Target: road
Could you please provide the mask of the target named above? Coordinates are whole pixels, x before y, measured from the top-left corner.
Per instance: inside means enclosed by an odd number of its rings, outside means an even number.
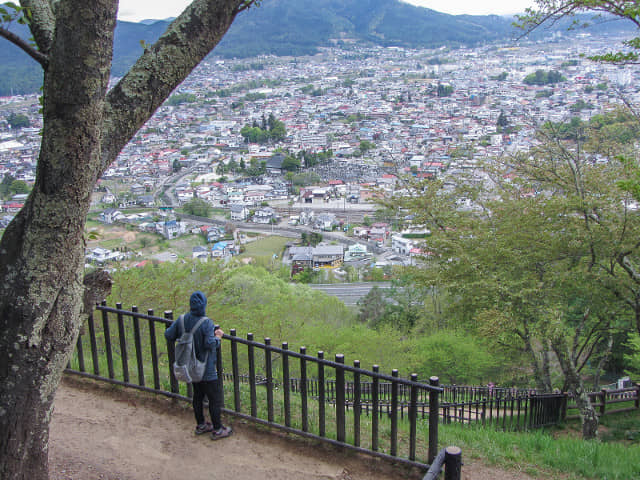
[[[270,225],[256,223],[236,221],[232,221],[221,217],[217,218],[211,218],[201,217],[180,213],[181,218],[199,222],[203,224],[211,224],[223,226],[230,223],[235,225],[237,229],[244,231],[252,231],[296,239],[300,238],[302,232],[312,233],[313,232],[320,233],[325,241],[335,241],[347,245],[356,244],[365,244],[370,252],[376,254],[380,254],[389,250],[379,247],[373,242],[368,241],[351,237],[339,231],[329,232],[312,229],[304,225],[294,226],[284,224]]]
[[[355,283],[333,284],[308,284],[312,289],[322,291],[329,295],[337,297],[348,306],[356,306],[358,301],[363,297],[367,295],[371,289],[375,286],[382,289],[387,289],[391,288],[391,282],[369,282],[367,283]]]

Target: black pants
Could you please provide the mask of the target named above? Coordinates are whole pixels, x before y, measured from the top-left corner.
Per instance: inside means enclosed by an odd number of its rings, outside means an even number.
[[[193,407],[196,420],[198,425],[205,423],[203,408],[203,400],[205,396],[208,398],[208,406],[211,419],[213,426],[216,430],[222,427],[221,418],[221,411],[223,404],[223,397],[222,384],[218,378],[217,380],[193,383]]]

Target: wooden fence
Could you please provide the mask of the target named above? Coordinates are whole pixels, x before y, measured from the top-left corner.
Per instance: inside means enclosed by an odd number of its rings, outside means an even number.
[[[596,408],[600,416],[604,415],[624,412],[634,410],[640,408],[640,383],[632,387],[619,389],[603,389],[598,392],[592,392],[588,394],[592,405]],[[568,396],[567,409],[569,411],[577,409],[575,401],[572,397]],[[566,418],[576,418],[577,414],[569,414]],[[617,407],[611,408],[613,406]]]
[[[362,369],[357,359],[352,366],[345,364],[344,355],[336,355],[334,360],[325,359],[322,351],[311,357],[302,346],[299,352],[289,350],[287,342],[276,348],[267,337],[263,343],[254,341],[252,333],[241,339],[231,330],[218,353],[218,370],[224,381],[226,413],[293,433],[418,468],[428,469],[438,454],[439,399],[442,392],[436,376],[421,384],[415,374],[409,379],[401,378],[397,369],[385,376],[375,364],[371,370]],[[104,303],[96,308],[101,316],[101,322],[90,315],[77,343],[75,352],[66,372],[189,401],[192,394],[192,386],[179,383],[175,378],[170,367],[175,355],[173,344],[164,339],[164,330],[173,320],[172,312],[164,312],[164,317],[157,317],[151,309],[144,315],[134,307],[129,311],[123,310],[121,303],[112,308]],[[424,420],[419,415],[418,397],[427,404]],[[308,387],[311,376],[316,382],[312,390]],[[384,392],[385,402],[381,402],[380,392]],[[389,407],[381,414],[387,402]]]

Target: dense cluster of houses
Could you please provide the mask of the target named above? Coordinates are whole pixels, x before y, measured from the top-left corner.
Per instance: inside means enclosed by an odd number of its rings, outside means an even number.
[[[593,64],[579,55],[604,50],[612,40],[593,37],[576,42],[549,43],[543,50],[538,44],[503,47],[490,46],[457,49],[453,52],[374,47],[356,48],[357,52],[330,49],[308,61],[292,63],[272,56],[261,70],[233,68],[244,61],[204,61],[179,88],[200,98],[216,97],[216,102],[203,102],[161,107],[108,170],[103,177],[132,179],[132,190],[149,190],[177,164],[207,173],[214,162],[265,160],[269,174],[281,174],[282,156],[275,148],[283,148],[293,152],[331,150],[337,158],[353,158],[355,162],[399,164],[404,171],[422,176],[434,175],[446,168],[461,168],[477,159],[501,154],[505,150],[528,150],[533,140],[533,126],[543,120],[563,121],[575,115],[586,118],[621,101],[616,90],[621,89],[631,102],[636,102],[637,70]],[[0,117],[0,172],[30,182],[34,180],[34,167],[38,152],[40,118],[35,94],[33,104],[21,102],[20,110],[31,118],[32,126],[13,133]],[[271,145],[246,145],[240,131],[243,126],[273,112],[285,124],[288,136],[282,143]],[[548,87],[524,85],[523,78],[540,68],[560,70],[569,81]],[[285,185],[271,185],[270,191],[243,191],[243,201],[257,206],[267,195],[288,195]],[[200,186],[199,198],[210,198],[213,204],[223,199],[217,184]],[[510,125],[519,125],[518,131],[501,132],[495,123],[502,112]],[[473,143],[473,151],[469,156],[452,158],[451,151]],[[452,95],[440,98],[434,94],[439,83],[453,86]],[[248,101],[243,98],[250,91],[262,92],[265,98]],[[359,144],[366,139],[376,147],[362,152]],[[310,84],[323,95],[312,95],[304,87]],[[580,100],[589,108],[571,109]],[[617,88],[593,88],[603,83]],[[544,88],[551,90],[548,95],[538,95]],[[424,58],[439,59],[430,64]],[[223,97],[216,93],[227,90]],[[565,66],[567,59],[575,61]]]
[[[127,206],[155,206],[154,190],[179,168],[194,173],[174,188],[175,201],[182,204],[196,198],[229,210],[231,220],[270,224],[280,221],[273,207],[276,202],[296,202],[313,208],[301,209],[290,221],[328,232],[343,226],[335,215],[315,208],[338,198],[351,203],[367,203],[377,196],[400,191],[399,179],[402,174],[423,178],[439,177],[447,181],[474,170],[479,161],[512,152],[527,152],[535,142],[534,129],[541,121],[565,121],[575,116],[585,119],[620,105],[622,96],[632,104],[640,103],[640,94],[635,87],[640,80],[640,69],[630,66],[620,69],[613,65],[594,64],[583,57],[605,51],[613,40],[586,36],[578,42],[559,40],[545,44],[491,45],[447,51],[354,46],[348,52],[332,47],[302,63],[270,56],[259,59],[264,69],[235,68],[248,60],[205,60],[178,89],[182,93],[194,93],[195,103],[162,106],[119,155],[101,179],[104,185],[112,181],[128,188],[126,196],[106,189],[96,196],[104,209],[100,219],[106,223],[124,222],[171,239],[188,232],[188,226],[168,214],[128,214]],[[30,184],[34,182],[42,122],[36,95],[0,100],[0,179],[7,175]],[[302,167],[319,175],[317,185],[302,187],[294,197],[291,179],[283,174],[284,151],[295,155],[303,150],[308,153],[331,152],[330,164],[307,169],[303,159]],[[287,138],[273,144],[246,144],[240,132],[242,126],[272,114],[286,125]],[[401,255],[415,255],[418,244],[380,224],[353,228],[354,237],[388,246]],[[266,173],[254,182],[239,181],[226,169],[231,163],[249,165],[252,160],[265,165]],[[560,71],[567,81],[552,85],[526,85],[522,79],[539,69]],[[0,228],[24,204],[24,196],[14,196],[1,203]],[[4,109],[28,115],[31,126],[13,131],[9,127]],[[298,251],[307,263],[314,266],[333,265],[337,260]],[[223,240],[220,232],[206,232],[210,245]],[[451,85],[450,95],[438,96],[438,85]],[[194,256],[221,255],[207,247],[207,252],[194,252]],[[221,252],[235,252],[233,245],[219,246]],[[248,99],[246,93],[262,93]]]
[[[178,221],[165,211],[159,210],[156,212],[146,211],[142,213],[124,213],[120,209],[108,208],[99,213],[99,220],[106,224],[121,223],[134,225],[141,231],[160,234],[168,239],[176,238],[186,233],[189,226],[187,222]],[[154,221],[154,217],[165,217],[158,221]]]

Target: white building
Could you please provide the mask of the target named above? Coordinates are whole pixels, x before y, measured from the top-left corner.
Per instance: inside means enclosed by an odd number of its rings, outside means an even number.
[[[415,246],[413,240],[405,238],[399,235],[392,235],[392,250],[397,253],[405,255],[409,254],[411,250]]]

